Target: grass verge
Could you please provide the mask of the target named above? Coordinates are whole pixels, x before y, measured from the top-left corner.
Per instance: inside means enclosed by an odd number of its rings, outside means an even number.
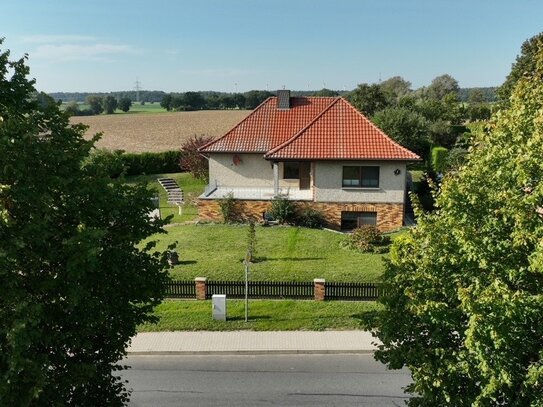
[[[381,309],[381,305],[374,302],[344,302],[340,301],[326,302],[291,300],[249,300],[249,322],[244,321],[244,300],[227,300],[227,321],[214,321],[211,316],[211,301],[189,301],[167,300],[155,308],[155,315],[160,318],[158,324],[144,324],[138,327],[138,332],[181,331],[224,331],[245,330],[264,331],[305,330],[312,331],[369,329],[363,319],[369,318]]]

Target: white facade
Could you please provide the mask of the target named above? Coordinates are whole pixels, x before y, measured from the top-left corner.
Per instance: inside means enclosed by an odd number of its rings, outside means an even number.
[[[315,191],[315,201],[320,202],[353,202],[376,203],[403,203],[405,198],[406,172],[406,166],[405,162],[342,161],[343,162],[332,161],[328,162],[324,161],[317,161],[314,166],[313,180]],[[342,187],[343,166],[377,166],[380,168],[379,173],[379,188],[348,188]],[[395,170],[399,170],[399,175],[395,174]]]
[[[404,203],[405,197],[406,173],[406,164],[402,161],[316,161],[311,164],[310,182],[311,186],[309,190],[299,190],[298,180],[283,180],[283,170],[281,162],[278,170],[280,194],[288,195],[290,199],[320,202]],[[272,162],[265,160],[261,154],[212,153],[209,158],[210,186],[202,198],[207,199],[214,199],[221,198],[231,191],[237,199],[272,199],[274,195],[274,175]],[[379,166],[379,188],[346,188],[342,186],[343,166]]]
[[[209,176],[210,184],[214,185],[230,187],[268,187],[273,188],[274,183],[272,163],[263,159],[263,154],[244,154],[222,153],[210,154],[209,163]]]

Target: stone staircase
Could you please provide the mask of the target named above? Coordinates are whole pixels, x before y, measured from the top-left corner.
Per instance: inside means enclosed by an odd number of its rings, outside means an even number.
[[[158,181],[161,185],[167,192],[167,203],[174,204],[180,206],[184,204],[184,196],[182,190],[174,179],[168,178],[159,178]]]

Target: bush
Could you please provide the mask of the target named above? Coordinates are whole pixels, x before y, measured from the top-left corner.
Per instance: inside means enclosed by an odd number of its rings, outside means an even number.
[[[296,220],[296,224],[303,227],[318,229],[322,228],[324,224],[324,220],[323,216],[321,212],[309,206],[304,206],[297,214]]]
[[[432,148],[431,155],[431,161],[432,169],[437,173],[442,173],[445,171],[448,152],[448,150],[443,147],[437,146]]]
[[[229,192],[224,198],[217,200],[225,223],[229,223],[234,222],[238,220],[238,213],[237,209],[236,200],[235,200],[232,192]]]
[[[202,156],[198,150],[200,147],[212,141],[214,137],[203,135],[194,135],[182,144],[181,152],[180,167],[190,172],[194,178],[206,181],[208,181],[209,175],[208,161]]]
[[[296,204],[284,197],[279,196],[274,198],[271,204],[270,213],[275,220],[282,224],[286,223],[290,223],[294,221],[296,217]]]
[[[354,229],[352,233],[347,237],[344,243],[344,246],[364,252],[382,253],[387,251],[390,243],[390,238],[387,236],[383,236],[375,226],[371,225],[364,225],[355,229]]]
[[[148,152],[144,153],[128,153],[121,155],[127,170],[126,175],[158,174],[163,173],[172,173],[179,172],[181,169],[179,164],[182,153],[178,151],[165,151],[167,152],[152,153]]]
[[[112,151],[104,148],[93,149],[83,163],[83,166],[93,166],[100,171],[104,171],[112,178],[118,178],[125,171],[126,167],[123,158],[123,150],[116,150]]]

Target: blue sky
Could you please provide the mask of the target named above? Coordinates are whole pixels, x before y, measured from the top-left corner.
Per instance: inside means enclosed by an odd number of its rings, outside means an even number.
[[[539,0],[295,0],[195,0],[191,1],[141,0],[4,0],[0,7],[0,36],[7,38],[1,48],[11,50],[13,59],[28,52],[31,75],[37,79],[37,89],[45,91],[116,91],[133,89],[137,77],[143,89],[171,91],[205,90],[242,91],[253,89],[319,89],[324,86],[334,89],[353,89],[359,83],[372,83],[399,75],[412,82],[414,88],[428,85],[434,77],[446,73],[456,78],[462,87],[500,85],[509,71],[523,41],[543,30],[543,2]]]

